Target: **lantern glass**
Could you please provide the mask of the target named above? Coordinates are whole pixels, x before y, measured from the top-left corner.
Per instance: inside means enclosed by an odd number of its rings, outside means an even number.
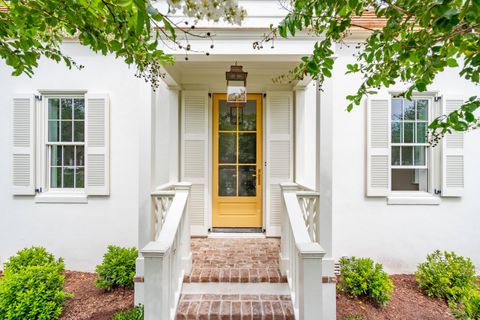
[[[227,102],[242,102],[246,103],[247,99],[247,93],[245,83],[242,81],[228,81],[227,88]]]

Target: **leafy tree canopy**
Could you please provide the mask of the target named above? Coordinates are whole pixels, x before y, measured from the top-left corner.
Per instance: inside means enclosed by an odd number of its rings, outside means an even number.
[[[189,38],[196,37],[209,38],[210,34],[197,33],[194,29],[196,21],[204,19],[239,24],[245,15],[245,11],[238,7],[235,0],[214,0],[210,1],[194,0],[168,0],[168,12],[160,12],[157,8],[157,1],[150,0],[0,0],[0,5],[4,10],[0,11],[0,55],[13,70],[13,75],[25,74],[32,76],[40,58],[44,56],[58,62],[62,61],[70,68],[74,67],[83,68],[77,62],[61,51],[61,44],[64,39],[69,37],[77,39],[82,44],[103,55],[112,54],[122,59],[129,65],[135,65],[137,69],[137,76],[151,82],[154,87],[158,86],[159,79],[163,74],[159,66],[173,62],[172,56],[163,52],[161,43],[187,52],[193,50],[188,42]],[[186,22],[175,22],[172,16],[179,9],[186,16],[192,18],[193,24]],[[181,40],[176,34],[182,33]]]
[[[480,0],[313,0],[290,1],[290,11],[283,20],[263,41],[273,40],[277,35],[286,38],[295,35],[297,31],[306,30],[312,31],[322,39],[316,43],[312,55],[303,58],[300,64],[288,75],[282,78],[301,78],[308,74],[321,82],[331,75],[334,62],[332,46],[347,37],[353,27],[366,29],[370,32],[364,44],[360,47],[356,62],[347,66],[346,73],[361,73],[363,80],[356,93],[347,97],[349,103],[347,110],[351,110],[355,105],[359,105],[364,97],[377,91],[381,86],[390,87],[399,81],[407,83],[410,87],[404,92],[405,98],[410,98],[414,92],[424,92],[433,81],[438,73],[448,68],[459,67],[460,76],[478,86],[480,79],[480,36],[478,30],[480,23]],[[459,110],[435,119],[431,124],[433,144],[446,133],[453,131],[466,131],[477,126],[480,120],[473,114],[480,106],[480,97],[474,96],[468,99]],[[385,20],[384,26],[376,28],[356,24],[356,17],[363,15],[366,10],[374,13],[377,19]]]

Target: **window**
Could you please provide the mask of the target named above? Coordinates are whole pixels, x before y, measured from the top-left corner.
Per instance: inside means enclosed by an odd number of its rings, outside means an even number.
[[[410,100],[399,98],[392,98],[391,103],[391,141],[390,145],[391,159],[391,191],[428,191],[428,151],[427,130],[429,118],[430,103],[430,99],[424,98],[415,98]]]
[[[46,141],[47,153],[47,189],[83,189],[85,186],[85,101],[84,97],[47,97],[47,136]]]
[[[15,94],[13,98],[12,174],[12,194],[17,195],[33,195],[37,203],[87,203],[87,196],[110,196],[110,101],[107,93],[88,93],[84,90],[41,90],[37,96],[32,93]]]

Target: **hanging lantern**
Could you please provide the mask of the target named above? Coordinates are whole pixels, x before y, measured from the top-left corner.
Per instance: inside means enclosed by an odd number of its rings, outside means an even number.
[[[236,64],[230,67],[230,71],[226,71],[227,89],[227,103],[229,107],[234,108],[240,108],[244,107],[247,101],[247,97],[246,86],[247,84],[246,79],[248,73],[243,71],[243,67]]]

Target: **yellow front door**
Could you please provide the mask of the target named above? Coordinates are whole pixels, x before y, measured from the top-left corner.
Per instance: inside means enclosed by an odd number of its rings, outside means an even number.
[[[231,108],[226,104],[226,94],[214,94],[213,101],[213,220],[213,227],[262,227],[262,221],[262,100],[262,94],[248,94],[246,105],[242,108]]]

